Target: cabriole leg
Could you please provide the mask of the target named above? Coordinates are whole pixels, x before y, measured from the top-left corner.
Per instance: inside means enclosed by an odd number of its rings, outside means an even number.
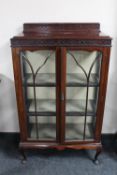
[[[26,155],[23,149],[18,150],[20,151],[20,156],[21,154],[20,160],[21,158],[21,163],[25,164],[27,159],[26,156]]]
[[[99,163],[98,157],[101,152],[102,152],[102,148],[98,148],[96,151],[96,153],[93,161],[97,166]]]

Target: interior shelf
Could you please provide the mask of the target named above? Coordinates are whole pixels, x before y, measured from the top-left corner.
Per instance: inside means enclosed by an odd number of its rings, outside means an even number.
[[[45,99],[40,99],[39,101],[39,98],[36,102],[37,110],[35,113],[35,101],[33,100],[29,100],[28,103],[27,107],[28,111],[28,115],[33,116],[37,115],[38,116],[56,116],[56,102],[55,100]],[[66,115],[69,116],[83,116],[85,115],[86,101],[84,100],[67,100],[66,103]],[[95,116],[95,111],[96,107],[95,102],[94,100],[88,100],[87,115],[88,116]]]
[[[68,73],[66,79],[67,79],[66,83],[67,81],[66,85],[67,84],[66,86],[71,87],[78,87],[76,86],[86,87],[87,86],[87,80],[84,74],[80,73],[76,74],[78,73]],[[88,86],[92,87],[97,86],[99,86],[99,79],[97,75],[97,74],[92,73],[90,76],[89,85]]]
[[[87,86],[87,81],[85,75],[80,73],[76,74],[78,73],[68,73],[66,78],[67,82],[66,80],[66,86],[71,87],[76,87],[78,86],[85,87]],[[46,87],[56,86],[56,74],[52,73],[40,73],[38,74],[37,74],[35,82],[35,86],[48,86]],[[98,74],[91,74],[90,77],[89,85],[88,86],[92,87],[97,86],[99,86],[99,79],[97,75]],[[32,74],[28,73],[24,79],[26,80],[22,82],[24,83],[23,84],[28,86],[32,86],[33,87],[34,85],[33,78]]]
[[[30,138],[35,139],[37,135],[37,131],[38,133],[40,141],[41,140],[45,139],[50,140],[55,140],[56,136],[56,124],[50,124],[46,123],[42,124],[38,123],[38,131],[36,130],[35,123],[30,123]],[[66,138],[65,138],[67,141],[72,140],[82,140],[83,138],[84,128],[84,124],[82,123],[76,124],[70,123],[72,124],[66,124],[66,130],[65,128]],[[92,125],[92,123],[87,123],[86,125],[85,138],[88,139],[93,139],[93,135],[94,131]]]
[[[36,102],[37,110],[35,113],[35,101],[34,99],[32,100],[28,100],[28,106],[27,104],[28,112],[27,111],[28,115],[29,115],[36,116],[34,115],[41,116],[56,116],[56,101],[53,99],[37,99]]]
[[[69,116],[84,116],[85,114],[86,104],[86,100],[72,100],[70,99],[66,101],[66,115]],[[95,100],[88,100],[87,112],[87,116],[95,116],[96,106]]]
[[[30,133],[29,131],[30,135],[30,138],[32,138],[36,139],[37,135],[37,131],[38,132],[39,140],[46,140],[44,139],[51,140],[56,140],[56,124],[51,124],[53,123],[49,124],[48,123],[44,124],[46,123],[42,124],[38,123],[38,131],[36,130],[35,123],[30,123]]]
[[[55,75],[57,74],[53,73],[38,73],[36,76],[35,82],[35,86],[48,86],[46,87],[56,86],[56,80]],[[24,79],[25,79],[24,84],[28,86],[34,86],[33,77],[34,76],[30,73],[28,73]]]
[[[83,140],[84,126],[84,124],[82,123],[76,124],[72,124],[73,123],[69,124],[66,124],[66,128],[65,132],[66,138],[65,138],[67,141],[72,140]],[[93,135],[94,131],[92,125],[92,123],[88,123],[86,124],[85,137],[87,139],[93,139]]]

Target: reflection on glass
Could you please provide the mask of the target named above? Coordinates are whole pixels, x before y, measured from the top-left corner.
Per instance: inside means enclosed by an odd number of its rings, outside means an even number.
[[[67,65],[66,86],[66,120],[65,139],[68,140],[87,140],[92,139],[94,138],[95,128],[96,113],[97,109],[98,93],[100,77],[101,57],[102,57],[101,53],[96,51],[91,52],[85,51],[73,51],[73,50],[67,52]]]

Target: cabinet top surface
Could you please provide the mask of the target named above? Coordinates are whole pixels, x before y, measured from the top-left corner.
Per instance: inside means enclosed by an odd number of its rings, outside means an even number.
[[[20,46],[20,43],[22,46],[24,41],[25,42],[24,46],[28,40],[30,43],[31,39],[33,42],[34,40],[38,42],[37,40],[65,40],[66,43],[66,40],[104,40],[102,41],[107,40],[111,43],[111,37],[105,35],[101,33],[100,28],[100,24],[98,23],[27,23],[23,24],[23,31],[21,35],[16,36],[11,39],[11,46]],[[83,44],[82,42],[81,44]],[[28,46],[28,43],[27,44]]]

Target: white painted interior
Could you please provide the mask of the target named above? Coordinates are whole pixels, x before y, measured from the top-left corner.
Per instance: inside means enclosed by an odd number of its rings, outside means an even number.
[[[5,0],[0,2],[0,46],[0,76],[1,80],[0,87],[0,132],[15,132],[19,131],[18,118],[17,114],[16,99],[15,94],[13,73],[11,53],[10,44],[10,38],[15,35],[16,35],[22,31],[22,26],[24,22],[100,22],[101,26],[101,30],[111,36],[112,36],[113,40],[110,65],[109,78],[107,91],[107,95],[105,109],[103,128],[102,133],[113,133],[117,131],[117,76],[117,68],[116,70],[117,60],[116,56],[117,54],[117,19],[116,21],[117,13],[116,14],[117,6],[117,0],[87,0],[89,1],[83,0],[58,0],[60,1],[51,0],[47,1],[43,0],[22,0],[18,1],[14,0],[11,1]]]

